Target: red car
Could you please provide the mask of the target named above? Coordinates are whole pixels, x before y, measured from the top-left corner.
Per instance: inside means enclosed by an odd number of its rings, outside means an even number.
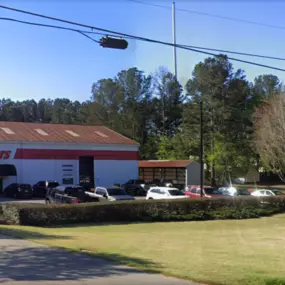
[[[186,188],[185,195],[190,197],[191,198],[200,198],[201,196],[200,186],[196,185],[191,185]],[[217,190],[216,188],[208,186],[204,186],[203,189],[203,197],[206,198],[210,198],[222,196],[222,193]]]

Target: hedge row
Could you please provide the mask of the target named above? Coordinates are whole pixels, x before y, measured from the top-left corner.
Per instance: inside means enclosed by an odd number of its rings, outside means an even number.
[[[60,205],[42,205],[14,203],[3,204],[0,206],[3,218],[5,223],[12,224],[40,226],[47,226],[80,223],[94,223],[156,221],[178,221],[228,219],[238,219],[253,218],[285,212],[285,199],[278,197],[270,197],[258,198],[252,197],[230,198],[211,199],[193,199],[171,200],[144,200],[101,203],[70,204]]]

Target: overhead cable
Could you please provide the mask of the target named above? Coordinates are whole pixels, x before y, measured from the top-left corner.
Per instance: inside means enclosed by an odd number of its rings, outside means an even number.
[[[169,43],[170,42],[165,42],[157,40],[147,38],[114,31],[107,29],[102,28],[88,25],[63,19],[57,18],[36,13],[18,9],[0,5],[0,8],[7,9],[13,11],[30,15],[56,21],[62,22],[67,24],[74,25],[82,27],[91,29],[92,31],[95,30],[119,36],[126,37],[134,39],[153,43],[160,44],[173,47],[175,46],[181,49],[192,51],[198,53],[206,54],[211,56],[215,56],[216,57],[221,55],[217,54],[216,54],[199,50],[182,45]],[[262,64],[254,62],[228,57],[230,60],[262,67],[285,72],[285,69]]]

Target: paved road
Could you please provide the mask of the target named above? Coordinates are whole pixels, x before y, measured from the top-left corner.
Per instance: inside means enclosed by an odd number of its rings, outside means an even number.
[[[33,243],[28,241],[16,239],[0,235],[0,283],[11,285],[30,285],[33,280],[35,284],[44,285],[63,285],[67,284],[76,285],[92,285],[96,284],[105,285],[148,285],[152,284],[161,285],[195,285],[193,282],[167,277],[157,274],[145,273],[129,267],[116,265],[105,260],[99,259],[83,254],[78,254]]]

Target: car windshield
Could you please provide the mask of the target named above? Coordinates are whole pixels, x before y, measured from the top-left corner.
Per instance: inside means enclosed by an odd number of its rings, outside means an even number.
[[[275,195],[282,196],[284,195],[284,193],[278,190],[272,190],[272,191]]]
[[[78,197],[78,195],[82,195],[84,193],[84,189],[81,187],[68,187],[65,189],[65,193],[70,196]]]
[[[109,196],[123,195],[127,195],[125,191],[123,189],[119,188],[111,188],[107,189],[107,191]]]
[[[49,182],[48,185],[48,187],[54,188],[60,185],[58,184],[60,183],[54,182]]]
[[[20,184],[19,186],[20,188],[24,188],[27,189],[31,187],[29,184]]]
[[[205,188],[204,191],[206,195],[217,195],[222,193],[217,189],[215,188],[212,188],[208,187],[210,188]]]
[[[181,191],[177,189],[172,189],[174,190],[168,190],[169,194],[172,196],[184,196],[184,193]]]

